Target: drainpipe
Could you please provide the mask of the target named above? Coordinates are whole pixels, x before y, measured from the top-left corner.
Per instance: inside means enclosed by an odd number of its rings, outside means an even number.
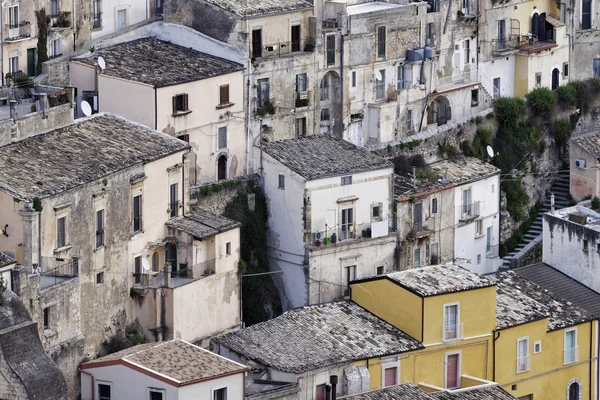
[[[73,25],[72,23],[73,29],[73,50],[75,53],[76,49],[76,32],[77,28],[76,15],[76,9],[75,5],[76,1],[74,0],[72,0],[72,13]]]
[[[325,400],[331,400],[331,389],[332,391],[331,385],[326,385],[325,388]]]
[[[1,74],[1,78],[2,86],[4,86],[4,81],[5,77],[4,70],[4,43],[3,14],[4,0],[0,5],[0,41],[1,63],[0,68]]]
[[[340,81],[341,103],[341,112],[340,125],[341,123],[340,132],[340,138],[343,138],[344,118],[344,77],[345,79],[344,72],[344,36],[342,33],[340,36]],[[335,393],[334,396],[335,398]]]
[[[250,57],[246,54],[248,61],[248,69],[246,83],[246,105],[245,116],[246,138],[246,163],[245,174],[247,175],[249,172],[249,151],[251,139],[250,132],[250,95],[251,85],[250,81],[252,74],[252,62]],[[249,24],[246,18],[246,37],[250,39],[249,32]]]
[[[95,389],[94,391],[95,385],[95,379],[94,375],[86,371],[81,369],[81,367],[78,367],[79,371],[82,373],[87,375],[91,377],[91,400],[94,400],[95,398]]]
[[[331,387],[332,393],[331,400],[336,400],[337,398],[337,390],[338,376],[336,375],[331,375],[330,378]]]
[[[501,334],[501,331],[498,331],[494,333],[493,348],[493,364],[492,366],[493,370],[492,377],[492,381],[496,382],[495,378],[496,366],[496,342],[499,338]]]
[[[555,210],[555,197],[554,193],[551,193],[551,211],[554,212]]]

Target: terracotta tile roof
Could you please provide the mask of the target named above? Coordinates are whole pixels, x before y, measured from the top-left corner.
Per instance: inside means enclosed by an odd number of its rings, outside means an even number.
[[[218,338],[220,344],[240,355],[263,365],[285,372],[299,373],[313,370],[331,365],[402,353],[423,348],[422,344],[410,336],[350,301],[337,302],[303,307],[289,311],[271,320],[251,326],[243,330],[227,334]]]
[[[86,369],[102,366],[109,362],[123,361],[122,365],[135,365],[143,367],[153,373],[161,375],[181,385],[204,380],[216,378],[226,375],[245,372],[248,368],[243,365],[227,359],[209,351],[178,339],[165,342],[159,342],[143,344],[103,357],[90,361],[81,366]]]
[[[593,133],[585,134],[571,139],[572,142],[576,143],[592,155],[600,159],[600,132],[595,132]]]

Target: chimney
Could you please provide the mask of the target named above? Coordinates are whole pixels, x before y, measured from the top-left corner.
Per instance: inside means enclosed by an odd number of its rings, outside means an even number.
[[[551,210],[552,212],[555,211],[555,197],[554,193],[551,193],[550,204],[551,202]]]
[[[167,288],[168,288],[172,287],[171,280],[171,273],[172,267],[169,265],[165,265],[163,270],[164,274],[163,286]]]
[[[332,400],[336,400],[337,396],[337,390],[338,376],[336,375],[331,375],[330,378],[331,387],[332,393],[332,397],[331,395]]]
[[[331,385],[325,385],[325,400],[331,400]]]
[[[9,101],[10,113],[10,118],[14,120],[15,122],[18,117],[18,102],[15,100],[11,100]]]
[[[22,242],[22,264],[23,266],[29,274],[37,273],[37,267],[40,260],[36,260],[38,248],[38,233],[39,235],[38,218],[39,212],[35,211],[28,202],[23,209],[19,211],[20,217],[21,215],[23,233]]]

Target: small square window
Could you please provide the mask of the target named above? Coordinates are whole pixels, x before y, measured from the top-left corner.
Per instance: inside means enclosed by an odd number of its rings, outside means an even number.
[[[96,274],[96,285],[103,285],[104,283],[104,272],[101,272]]]
[[[173,96],[173,114],[175,114],[188,111],[188,95],[186,94],[177,94],[179,95]]]
[[[378,275],[382,275],[384,272],[384,267],[382,266],[378,266],[376,269],[376,274]]]
[[[229,104],[230,100],[229,99],[229,86],[228,84],[226,85],[221,85],[220,88],[220,96],[219,101],[220,99],[219,105],[225,105]]]
[[[226,253],[227,255],[231,255],[231,242],[227,242],[226,245]]]
[[[352,183],[352,176],[341,177],[341,184],[342,186],[347,185],[351,185]]]
[[[99,400],[111,400],[111,386],[107,384],[98,384],[98,386]]]
[[[150,389],[149,392],[149,400],[164,400],[164,396],[165,392],[162,390],[154,389]]]
[[[279,178],[278,187],[280,189],[284,189],[285,187],[285,176],[280,174],[278,180]]]
[[[372,214],[373,218],[380,218],[380,207],[378,206],[374,206],[372,210]]]
[[[534,346],[533,353],[536,354],[541,353],[542,349],[542,342],[540,341],[536,341],[534,342]]]

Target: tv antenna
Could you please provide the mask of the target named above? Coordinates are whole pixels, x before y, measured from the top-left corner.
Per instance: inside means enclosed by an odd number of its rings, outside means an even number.
[[[91,115],[92,114],[92,110],[91,106],[86,100],[82,101],[80,106],[82,112],[86,117]]]

